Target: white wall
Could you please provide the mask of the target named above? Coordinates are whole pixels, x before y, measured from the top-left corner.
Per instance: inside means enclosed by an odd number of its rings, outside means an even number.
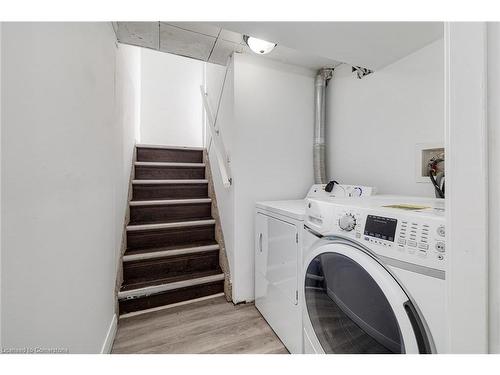
[[[360,184],[377,187],[379,193],[424,196],[435,196],[431,183],[417,183],[415,177],[415,146],[419,143],[436,142],[443,143],[444,139],[444,63],[443,40],[441,39],[360,80],[352,75],[350,66],[342,65],[336,69],[327,89],[327,161],[329,177],[343,183]]]
[[[125,133],[126,138],[123,143],[129,146],[135,141],[140,142],[141,101],[141,60],[142,48],[118,43],[116,55],[116,85],[117,101],[116,112],[118,117],[118,121],[123,124],[124,129],[133,130],[130,134]],[[132,157],[127,154],[126,157]],[[130,170],[126,172],[129,174]]]
[[[4,23],[0,22],[0,156],[1,154],[1,144],[2,122],[2,97],[1,93],[2,81],[2,29]],[[2,243],[2,235],[0,230],[0,349],[2,346],[2,292],[1,294],[2,286]],[[0,196],[1,198],[2,184],[2,180],[1,160],[0,162]],[[0,198],[0,212],[2,212],[2,204]],[[1,214],[0,216],[0,227],[1,229]]]
[[[116,56],[115,37],[110,23],[9,23],[3,25],[2,46],[2,170],[2,341],[3,347],[20,347],[67,348],[73,353],[95,353],[101,350],[114,315],[115,300],[114,293],[118,250],[121,242],[126,202],[127,165],[130,161],[133,127],[132,114],[117,119],[114,105],[135,106],[127,98],[115,95],[115,78],[118,82],[127,75],[115,71],[115,64],[120,65],[120,50]],[[121,88],[130,85],[130,81],[121,83]]]
[[[233,145],[231,157],[234,182],[234,251],[233,298],[237,301],[254,300],[254,211],[256,202],[266,200],[302,199],[313,182],[312,157],[314,72],[301,68],[269,61],[248,55],[236,54],[234,58],[234,110],[235,116]]]
[[[489,262],[489,352],[494,353],[500,353],[500,151],[498,145],[500,145],[500,22],[490,22],[487,29],[487,49],[488,105],[489,172]]]
[[[446,168],[447,174],[446,207],[446,243],[448,256],[446,281],[447,287],[447,319],[449,335],[449,348],[451,353],[486,353],[488,349],[488,244],[488,148],[486,112],[487,105],[486,94],[487,43],[486,22],[451,22],[445,24],[445,86],[446,94],[445,111],[446,115],[445,128],[445,137],[447,148]]]
[[[140,123],[141,89],[141,48],[122,44],[117,44],[116,57],[116,86],[115,113],[119,129],[122,133],[122,139],[117,141],[117,146],[121,148],[121,163],[122,169],[120,177],[124,183],[119,185],[122,190],[116,195],[121,198],[128,193],[128,184],[131,172],[131,168],[133,155],[133,150],[136,142],[140,143]],[[125,211],[127,202],[125,200],[125,206],[120,208],[120,216]],[[122,217],[116,219],[120,222],[124,221]]]
[[[204,62],[179,56],[146,49],[142,49],[142,78],[141,127],[141,142],[149,144],[161,144],[179,146],[203,146],[202,129],[203,125],[202,102],[199,88],[203,81],[203,72]]]

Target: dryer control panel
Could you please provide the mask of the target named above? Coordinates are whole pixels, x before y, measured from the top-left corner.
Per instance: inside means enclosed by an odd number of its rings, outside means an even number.
[[[324,236],[335,235],[349,238],[358,241],[377,254],[399,260],[437,269],[444,270],[446,259],[445,226],[444,211],[439,203],[432,200],[425,204],[419,204],[420,209],[407,210],[397,208],[379,196],[375,198],[354,201],[330,202],[308,199],[306,203],[306,218],[305,225]]]

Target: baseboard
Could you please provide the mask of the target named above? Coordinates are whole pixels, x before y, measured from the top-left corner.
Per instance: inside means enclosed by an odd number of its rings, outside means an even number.
[[[101,350],[101,354],[110,354],[111,352],[114,341],[116,335],[117,327],[117,316],[118,315],[114,314],[109,326],[108,331],[102,346]]]

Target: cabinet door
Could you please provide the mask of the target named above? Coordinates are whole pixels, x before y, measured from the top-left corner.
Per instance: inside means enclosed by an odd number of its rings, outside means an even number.
[[[267,272],[266,276],[267,280],[285,295],[292,303],[297,304],[297,283],[298,261],[298,236],[297,227],[293,224],[272,217],[268,217]]]
[[[276,289],[288,300],[297,305],[297,294],[298,250],[298,231],[295,225],[270,216],[259,213],[256,220],[256,269],[263,278],[268,286]]]

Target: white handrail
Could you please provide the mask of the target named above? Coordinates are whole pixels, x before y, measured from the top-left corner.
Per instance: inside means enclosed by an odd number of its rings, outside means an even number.
[[[207,148],[207,153],[209,153],[212,142],[215,147],[215,153],[223,184],[224,188],[230,188],[232,183],[232,179],[230,175],[229,160],[227,156],[223,142],[221,137],[219,129],[216,128],[216,124],[217,118],[213,116],[208,99],[208,93],[205,91],[203,86],[200,86],[200,89],[203,101],[203,105],[205,110],[209,130],[210,130],[211,137],[209,146]],[[219,107],[221,98],[219,98]]]

